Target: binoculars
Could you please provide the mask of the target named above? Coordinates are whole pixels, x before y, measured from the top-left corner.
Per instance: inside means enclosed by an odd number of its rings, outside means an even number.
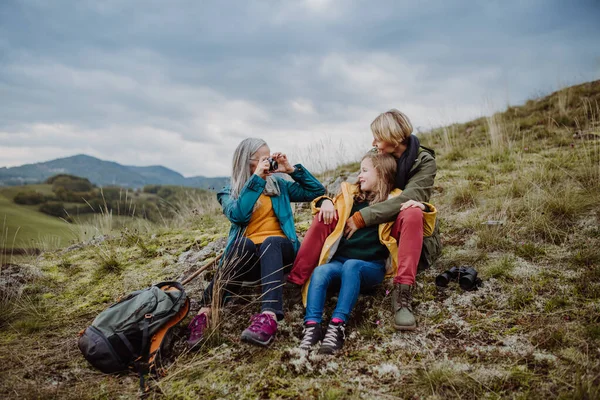
[[[453,267],[450,269],[437,276],[435,280],[436,286],[445,287],[452,281],[458,280],[459,285],[463,290],[468,291],[476,289],[481,284],[481,280],[477,276],[477,271],[473,267],[467,266],[462,266],[460,267]]]

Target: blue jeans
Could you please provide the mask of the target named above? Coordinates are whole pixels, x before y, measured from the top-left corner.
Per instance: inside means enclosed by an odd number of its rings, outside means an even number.
[[[330,262],[317,267],[312,274],[308,294],[305,321],[321,322],[328,287],[332,284],[340,283],[340,289],[337,304],[331,318],[338,318],[346,322],[357,300],[361,290],[369,289],[382,282],[385,276],[385,261],[366,261],[355,259],[347,259],[340,257],[334,257]]]
[[[278,319],[282,319],[284,315],[283,310],[283,280],[284,272],[290,269],[295,256],[293,245],[288,238],[280,237],[268,237],[263,243],[256,245],[248,238],[242,237],[235,242],[226,258],[227,259],[221,267],[221,273],[217,274],[205,290],[200,304],[204,306],[210,306],[215,282],[218,277],[226,283],[223,288],[222,295],[234,295],[239,294],[243,282],[261,280],[262,295],[260,299],[262,312],[267,311],[275,313]]]

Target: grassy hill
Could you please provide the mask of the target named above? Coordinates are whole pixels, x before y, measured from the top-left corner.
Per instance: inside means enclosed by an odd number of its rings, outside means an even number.
[[[15,205],[10,200],[0,197],[0,206],[3,215],[6,219],[1,222],[3,228],[3,241],[0,245],[0,248],[49,248],[59,248],[68,244],[74,238],[68,228],[66,223],[56,218],[51,217],[44,214],[29,210],[25,207]]]
[[[2,229],[0,245],[0,249],[12,248],[27,249],[53,249],[63,247],[69,244],[75,237],[69,228],[67,223],[59,219],[44,214],[38,211],[35,206],[23,206],[15,204],[12,199],[18,191],[12,189],[8,190],[0,190],[0,226]],[[37,185],[35,190],[42,191],[51,187],[51,185]]]
[[[146,185],[143,190],[133,190],[117,187],[96,188],[88,180],[73,176],[56,175],[43,184],[37,184],[18,186],[0,187],[0,253],[11,257],[23,253],[36,254],[43,250],[62,248],[73,242],[83,241],[124,228],[132,229],[142,224],[147,229],[153,226],[163,224],[182,209],[199,207],[194,202],[207,197],[214,197],[213,193],[203,189],[161,185]]]
[[[81,154],[49,161],[8,168],[4,167],[0,168],[0,185],[21,185],[42,182],[52,176],[59,174],[68,174],[75,175],[89,179],[92,183],[102,186],[119,186],[133,188],[140,188],[147,184],[175,185],[209,189],[220,188],[226,184],[228,178],[222,177],[211,178],[200,176],[186,178],[177,172],[162,166],[150,166],[146,167],[126,166],[115,162],[107,161]]]
[[[303,312],[297,305],[289,311],[279,329],[277,340],[267,350],[240,343],[239,336],[259,303],[235,304],[220,310],[220,322],[199,352],[184,352],[181,341],[176,342],[176,362],[169,367],[167,377],[152,381],[151,397],[180,399],[259,398],[432,398],[531,398],[600,399],[600,80],[568,88],[485,118],[432,130],[421,137],[424,144],[437,150],[438,171],[434,198],[442,222],[443,256],[433,268],[418,275],[415,303],[419,328],[413,333],[396,333],[391,326],[390,296],[384,287],[374,296],[361,296],[350,322],[345,350],[332,358],[297,351]],[[90,368],[76,347],[77,332],[91,323],[95,315],[121,295],[159,281],[190,275],[198,266],[185,261],[189,255],[204,251],[203,261],[210,261],[228,233],[228,225],[213,197],[195,200],[195,207],[180,208],[179,213],[160,227],[128,229],[69,251],[47,252],[20,265],[2,267],[0,278],[20,283],[0,297],[0,393],[5,397],[50,398],[131,398],[137,394],[136,376],[106,376]],[[456,284],[441,290],[434,285],[435,276],[451,266],[474,265],[484,282],[478,291],[463,292]],[[297,230],[303,235],[312,219],[305,208],[296,209]],[[210,272],[193,281],[187,289],[195,300],[211,276]],[[354,172],[355,164],[336,169],[342,177]]]

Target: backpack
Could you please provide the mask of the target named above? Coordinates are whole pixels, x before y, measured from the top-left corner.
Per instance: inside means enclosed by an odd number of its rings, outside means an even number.
[[[150,371],[159,372],[161,361],[161,356],[165,356],[171,343],[172,328],[185,318],[190,308],[190,302],[181,284],[177,282],[163,282],[145,289],[133,292],[121,299],[99,314],[90,326],[80,333],[78,345],[85,358],[95,367],[106,374],[125,371],[131,367],[139,372],[141,389],[145,391],[144,375]]]

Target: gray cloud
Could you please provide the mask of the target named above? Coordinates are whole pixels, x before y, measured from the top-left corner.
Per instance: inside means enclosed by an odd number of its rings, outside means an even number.
[[[296,157],[310,163],[317,147],[349,159],[369,146],[369,122],[380,112],[395,106],[408,112],[416,126],[425,127],[475,117],[511,103],[519,103],[537,93],[600,77],[600,50],[596,44],[600,32],[597,1],[553,1],[459,2],[431,1],[426,2],[311,0],[294,2],[264,1],[259,2],[133,1],[80,1],[4,0],[0,5],[0,165],[15,165],[83,152],[102,158],[135,165],[161,164],[187,174],[221,175],[229,173],[230,154],[242,137],[263,136],[275,148],[300,154]],[[339,151],[340,141],[347,142],[343,151]]]

